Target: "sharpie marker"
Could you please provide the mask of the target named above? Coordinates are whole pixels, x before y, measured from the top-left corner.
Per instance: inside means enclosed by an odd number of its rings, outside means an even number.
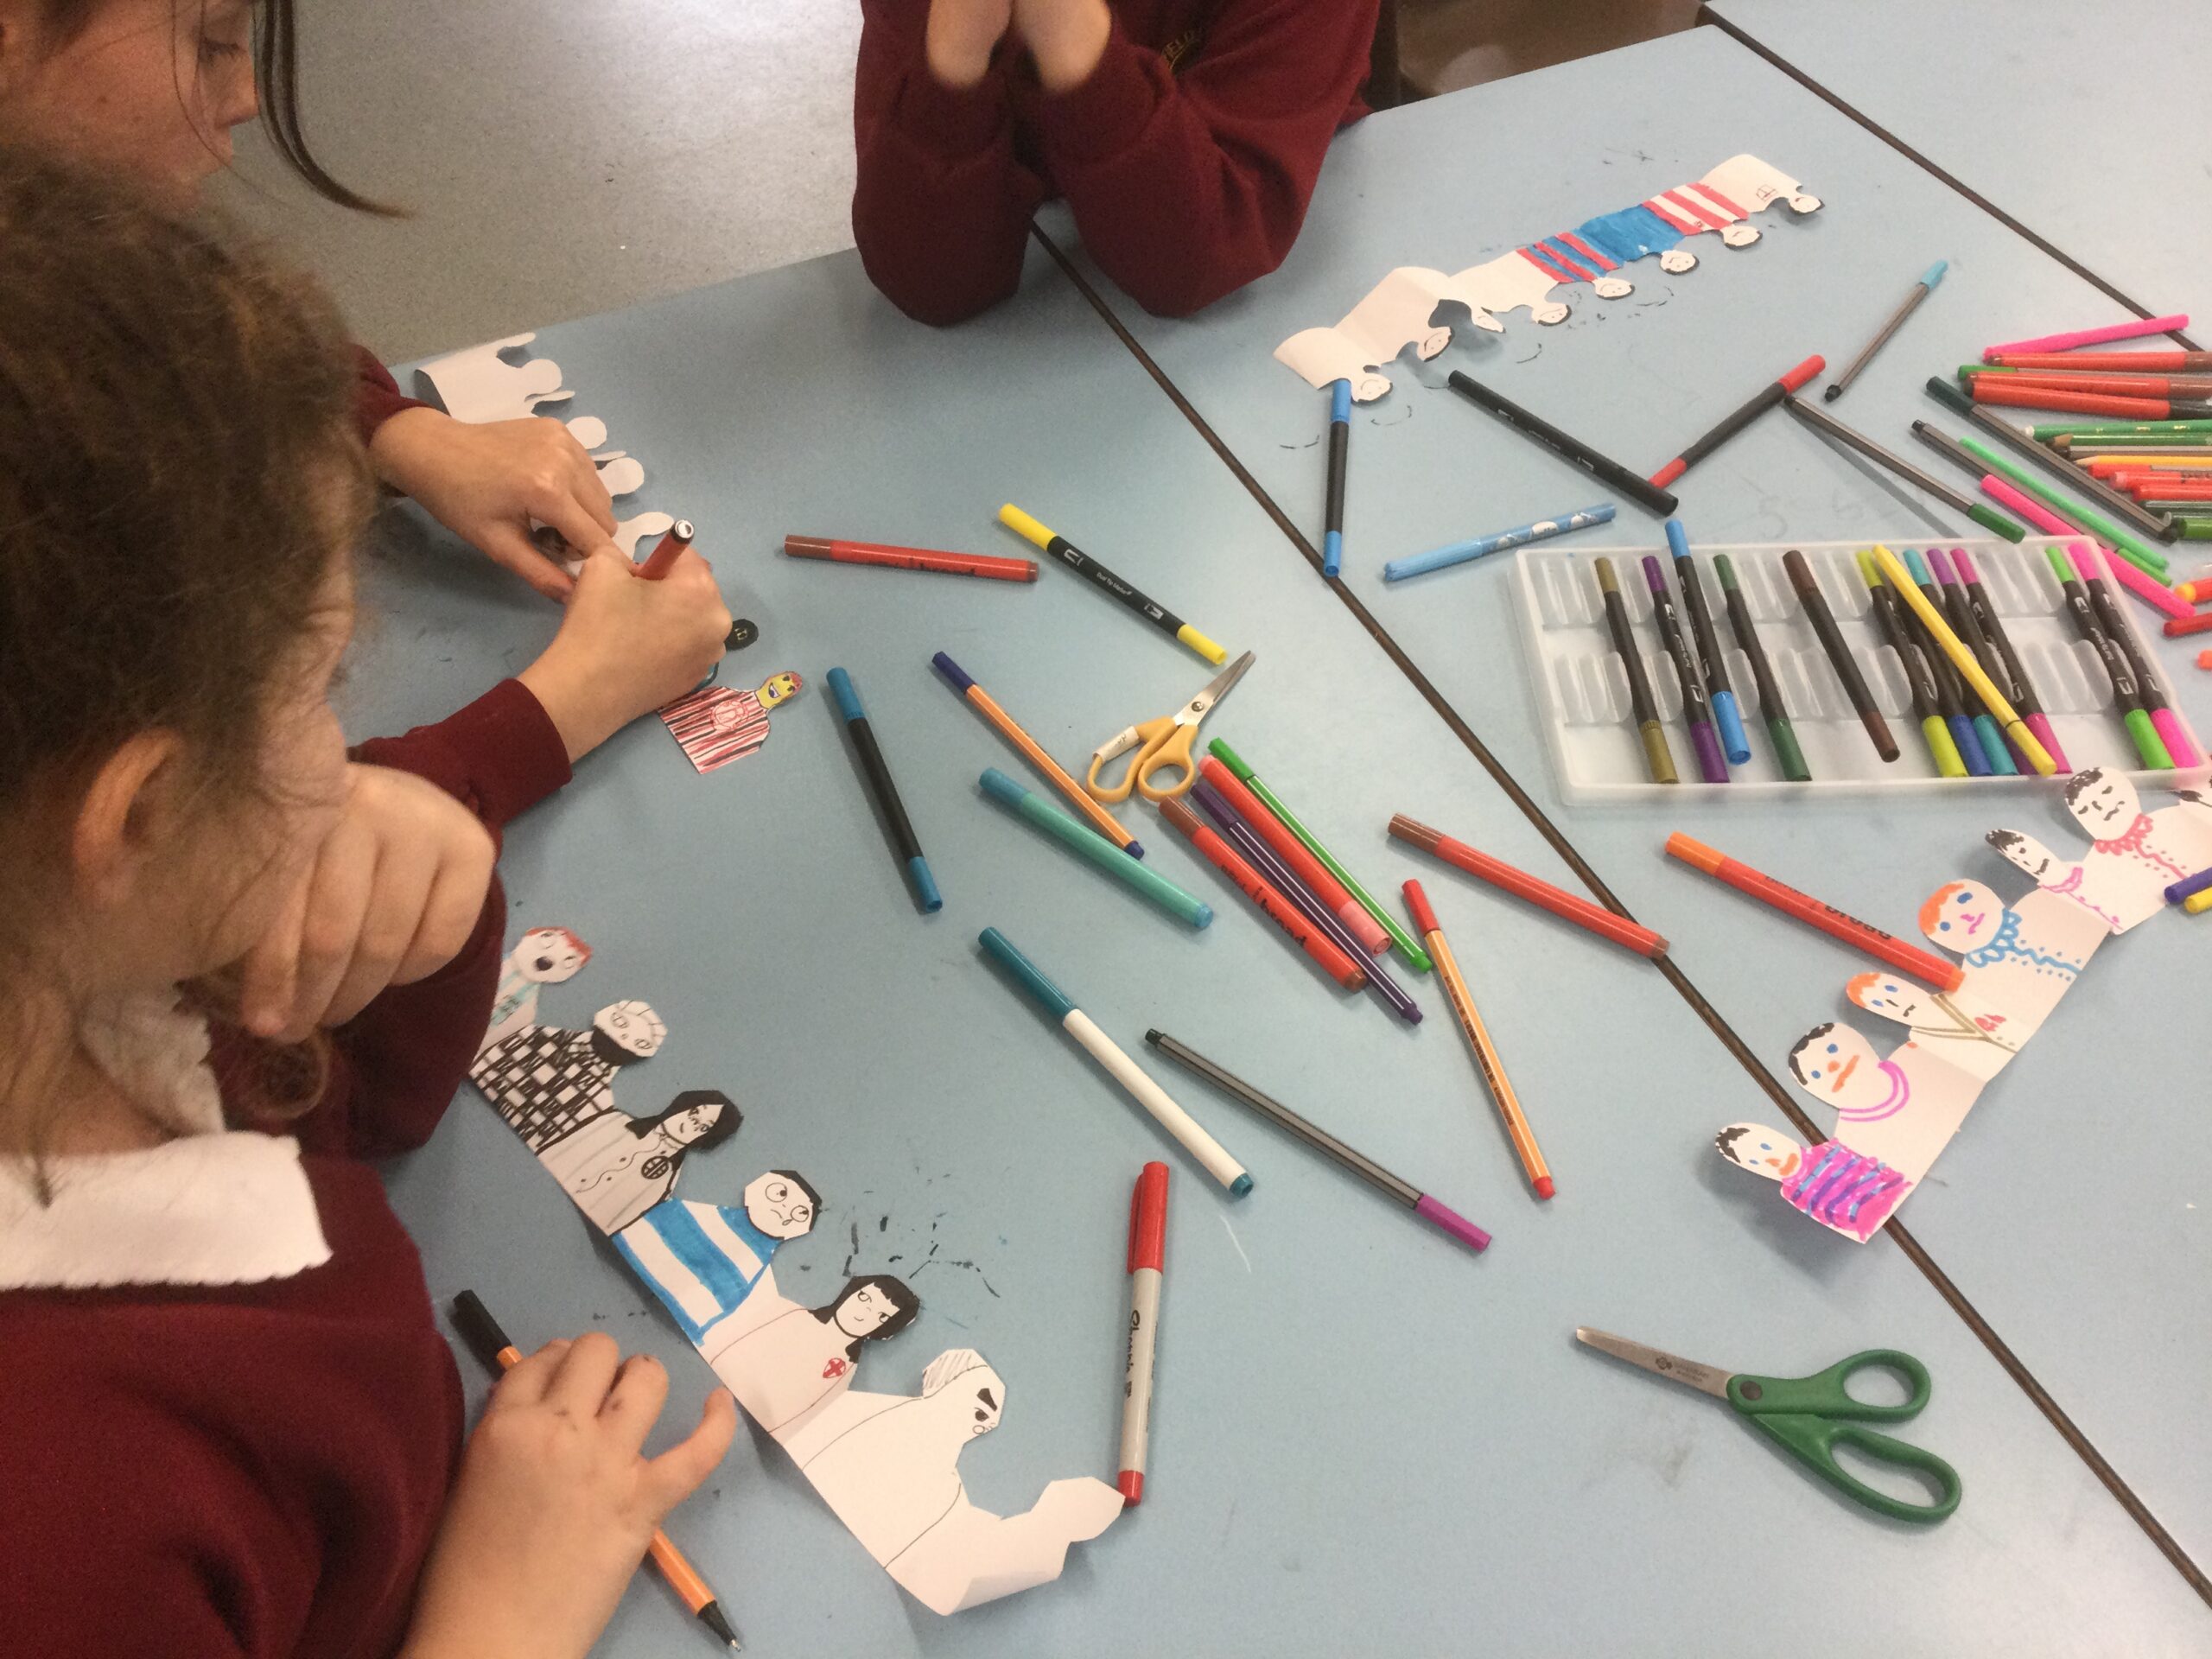
[[[1127,1260],[1131,1294],[1117,1486],[1128,1508],[1141,1503],[1145,1478],[1149,1419],[1164,1274],[1164,1251],[1170,1171],[1166,1164],[1154,1161],[1144,1165],[1133,1193]]]

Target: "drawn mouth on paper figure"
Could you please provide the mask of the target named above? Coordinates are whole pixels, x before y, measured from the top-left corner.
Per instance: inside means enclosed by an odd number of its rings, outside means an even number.
[[[1859,1065],[1859,1056],[1853,1055],[1837,1070],[1831,1084],[1831,1093],[1840,1092],[1847,1084]]]
[[[1974,912],[1965,914],[1961,918],[1964,925],[1966,931],[1970,937],[1977,933],[1986,920],[1986,912]]]
[[[1802,1160],[1800,1154],[1793,1152],[1778,1164],[1779,1178],[1785,1181],[1796,1173]],[[1770,1164],[1776,1160],[1770,1160]]]

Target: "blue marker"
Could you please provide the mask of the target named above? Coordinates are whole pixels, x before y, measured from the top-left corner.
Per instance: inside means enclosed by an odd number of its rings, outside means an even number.
[[[1385,563],[1382,573],[1385,582],[1394,582],[1614,520],[1616,510],[1612,502],[1604,502],[1560,518],[1541,519],[1515,529],[1450,545]]]
[[[942,899],[851,679],[843,667],[832,667],[827,676],[830,692],[844,721],[864,775],[881,813],[894,850],[924,911],[932,912],[942,909]]]
[[[1676,518],[1666,519],[1664,527],[1690,620],[1697,653],[1701,659],[1714,723],[1727,761],[1741,766],[1751,759],[1746,734],[1683,528]]]
[[[1332,384],[1327,459],[1327,476],[1323,573],[1327,579],[1338,577],[1341,567],[1345,481],[1351,389],[1350,379],[1339,379]]]
[[[1930,266],[1904,301],[1835,381],[1824,390],[1823,401],[1832,402],[1840,397],[1871,359],[1909,317],[1942,278],[1948,268],[1948,261],[1939,260]]]
[[[1252,1177],[1182,1108],[1171,1098],[1053,982],[996,929],[987,926],[979,936],[979,943],[1033,1001],[1054,1020],[1173,1137],[1205,1171],[1239,1198],[1252,1190]]]

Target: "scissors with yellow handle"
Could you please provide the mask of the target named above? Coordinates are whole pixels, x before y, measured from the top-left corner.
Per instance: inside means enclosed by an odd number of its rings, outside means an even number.
[[[1100,802],[1112,804],[1126,801],[1134,791],[1154,802],[1183,795],[1193,785],[1198,772],[1192,753],[1200,721],[1254,664],[1254,653],[1249,651],[1242,654],[1176,713],[1127,728],[1093,752],[1085,781],[1086,792]],[[1135,753],[1118,782],[1101,783],[1100,772],[1116,759],[1134,750]],[[1179,774],[1163,786],[1153,781],[1164,772]]]

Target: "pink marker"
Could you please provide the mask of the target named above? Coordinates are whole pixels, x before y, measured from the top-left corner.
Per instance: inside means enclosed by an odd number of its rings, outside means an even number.
[[[2128,322],[1992,346],[1985,349],[1982,360],[1992,363],[1999,353],[2027,352],[2049,353],[2062,352],[2082,346],[2164,334],[2185,328],[2190,321],[2187,314],[2178,314],[2158,318],[2135,320]]]
[[[2069,775],[2073,770],[2027,677],[2025,667],[2006,636],[1970,554],[1964,549],[1954,548],[1950,556],[1968,599],[1968,604],[1985,634],[2005,664],[2019,694],[2018,712],[2053,760],[2059,775]],[[1984,486],[2003,481],[1985,477]]]
[[[2139,692],[2147,714],[2176,767],[2189,767],[2200,764],[2203,757],[2190,740],[2158,686],[2154,683],[2149,655],[2136,640],[2111,593],[2099,579],[2100,568],[2109,570],[2126,561],[2112,559],[2089,543],[2078,540],[2068,543],[2071,562],[2082,578],[2091,598],[2116,646],[2136,664]]]
[[[2082,532],[1993,474],[1983,477],[1980,486],[1986,493],[2046,534],[2073,537]],[[2125,557],[2109,560],[2117,580],[2138,597],[2170,617],[2178,619],[2194,616],[2196,611],[2175,593]],[[2099,549],[2107,550],[2105,543],[2098,542]]]

